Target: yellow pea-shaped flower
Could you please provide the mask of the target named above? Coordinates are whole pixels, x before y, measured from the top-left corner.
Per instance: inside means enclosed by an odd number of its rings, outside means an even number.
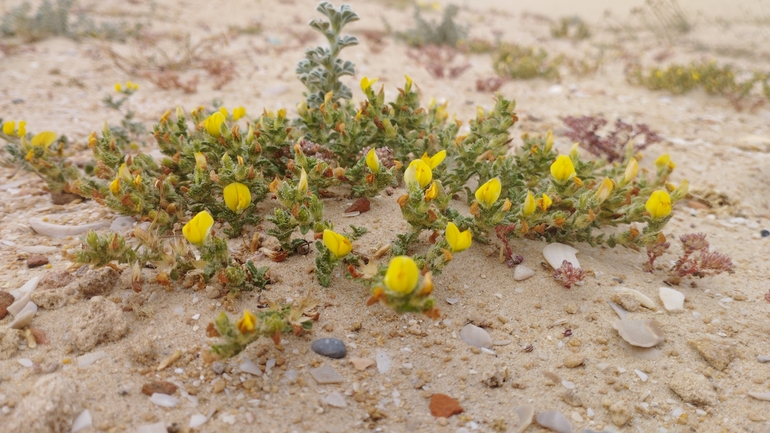
[[[470,247],[472,243],[472,234],[470,229],[460,232],[458,227],[452,222],[448,222],[445,232],[445,237],[453,252],[460,252]]]
[[[221,134],[221,126],[225,121],[225,116],[222,112],[218,111],[209,116],[205,121],[205,127],[208,133],[218,138]]]
[[[251,203],[251,194],[247,186],[238,182],[234,182],[224,187],[223,192],[224,200],[227,207],[234,212],[239,213],[248,208]]]
[[[596,193],[596,197],[600,203],[602,203],[607,199],[611,193],[614,187],[614,182],[607,177],[605,177],[599,187]]]
[[[660,190],[655,190],[645,204],[645,208],[649,213],[652,219],[657,219],[667,217],[671,212],[671,200],[670,196],[666,191]]]
[[[442,150],[430,157],[428,155],[426,151],[420,159],[425,162],[431,169],[435,169],[445,159],[447,154],[446,150]]]
[[[435,199],[438,195],[438,187],[436,183],[437,182],[432,182],[430,187],[425,191],[425,193],[424,197],[426,201],[429,201]]]
[[[544,213],[550,207],[553,202],[552,200],[547,194],[543,193],[541,198],[536,199],[536,206],[542,210]]]
[[[47,147],[51,145],[55,140],[57,135],[53,132],[49,131],[45,131],[35,135],[31,140],[30,143],[33,146]]]
[[[5,121],[2,126],[2,130],[4,134],[9,136],[14,135],[15,129],[15,121]]]
[[[349,239],[345,236],[337,233],[331,230],[326,229],[323,233],[323,243],[338,259],[345,256],[352,251],[352,245]]]
[[[411,257],[405,256],[398,256],[391,259],[383,281],[384,285],[391,291],[404,295],[411,293],[417,286],[419,278],[419,271],[417,265]]]
[[[242,334],[246,333],[250,333],[254,331],[256,325],[257,319],[255,315],[248,310],[245,310],[242,316],[236,323],[236,327]]]
[[[120,179],[121,178],[117,177],[110,183],[109,187],[110,191],[115,195],[119,194],[120,188]]]
[[[629,161],[625,170],[624,175],[624,183],[628,183],[635,178],[638,172],[639,168],[638,163],[636,159],[632,157]]]
[[[669,154],[663,154],[656,159],[655,163],[656,167],[660,170],[666,168],[670,171],[674,170],[677,165],[672,162]]]
[[[432,180],[432,171],[429,165],[420,159],[411,162],[404,174],[404,180],[407,185],[417,183],[421,188],[425,188]]]
[[[560,155],[550,167],[550,171],[555,180],[559,183],[563,183],[569,180],[574,177],[576,173],[573,162],[569,156],[565,155]]]
[[[525,199],[522,209],[522,213],[525,217],[534,213],[536,209],[536,203],[534,197],[529,190]]]
[[[493,178],[482,185],[476,190],[475,195],[477,201],[482,205],[486,207],[489,207],[497,201],[501,193],[501,183],[499,178]]]
[[[182,231],[185,238],[191,243],[199,247],[203,245],[209,234],[214,222],[213,217],[206,211],[201,211],[183,226]]]
[[[374,172],[379,172],[380,166],[380,161],[378,157],[374,148],[371,148],[367,154],[365,161],[367,166]]]
[[[360,82],[360,86],[363,91],[365,91],[371,87],[372,85],[378,81],[378,78],[376,78],[370,79],[366,76],[362,78]]]
[[[246,110],[244,107],[240,106],[233,110],[232,116],[234,121],[237,121],[245,116],[246,116]]]
[[[207,161],[205,155],[201,152],[195,152],[194,155],[195,160],[196,164],[196,168],[205,170],[206,168],[207,170]]]
[[[308,188],[308,179],[306,171],[302,168],[297,188],[298,192],[302,195],[306,195]]]
[[[122,87],[121,83],[116,83],[114,87],[116,92],[120,93],[121,91],[122,93]]]
[[[18,126],[17,135],[21,137],[27,136],[26,135],[26,121],[23,121],[23,120],[19,122]]]

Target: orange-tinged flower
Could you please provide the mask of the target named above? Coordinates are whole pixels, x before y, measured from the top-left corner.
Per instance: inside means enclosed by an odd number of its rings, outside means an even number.
[[[537,207],[541,209],[544,212],[550,207],[553,202],[552,200],[547,194],[543,193],[541,198],[537,199],[536,203]]]
[[[110,191],[115,195],[119,194],[120,188],[120,182],[121,178],[117,177],[110,183],[109,187]]]
[[[245,310],[242,316],[236,323],[236,327],[242,334],[254,332],[256,326],[257,320],[256,316],[248,310]]]
[[[430,187],[426,190],[425,195],[425,200],[428,201],[435,199],[438,195],[438,187],[436,183],[437,182],[432,182]]]
[[[326,229],[323,233],[323,244],[338,258],[344,257],[352,251],[352,245],[349,239],[345,236],[337,233],[331,230]]]

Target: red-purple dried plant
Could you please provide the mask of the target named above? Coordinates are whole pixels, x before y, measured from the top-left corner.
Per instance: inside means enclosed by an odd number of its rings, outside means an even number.
[[[600,136],[599,131],[607,125],[607,119],[591,116],[585,116],[575,117],[569,116],[561,119],[569,129],[565,134],[570,139],[577,142],[593,154],[600,157],[605,157],[609,162],[622,161],[626,154],[626,146],[633,140],[633,153],[643,150],[650,145],[661,141],[661,137],[656,133],[650,130],[646,124],[628,124],[618,119],[614,125],[614,129]],[[638,137],[645,136],[643,141]]]
[[[664,241],[655,243],[646,247],[648,259],[648,262],[643,264],[643,270],[646,272],[653,273],[654,269],[654,264],[655,260],[666,252],[670,246],[670,242]]]
[[[568,260],[564,260],[560,268],[556,269],[554,273],[554,277],[556,281],[568,289],[571,288],[571,285],[583,280],[585,277],[585,273],[583,269],[574,267]]]
[[[685,277],[695,277],[702,278],[708,276],[713,276],[725,272],[734,273],[734,266],[730,257],[719,252],[709,251],[709,244],[704,233],[692,233],[683,235],[680,238],[684,249],[684,253],[676,262],[669,272],[671,276],[667,281],[673,284],[677,284]]]
[[[508,225],[499,225],[495,227],[496,236],[500,239],[503,244],[505,249],[506,259],[506,263],[508,267],[512,267],[519,264],[523,262],[523,256],[519,255],[514,255],[511,247],[509,242],[508,235],[515,230],[516,224],[510,224]]]

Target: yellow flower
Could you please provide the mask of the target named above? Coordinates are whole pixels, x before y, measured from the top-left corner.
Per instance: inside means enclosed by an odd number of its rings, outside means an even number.
[[[234,182],[224,187],[223,192],[224,200],[227,207],[234,212],[239,213],[248,208],[251,203],[251,194],[247,186],[238,182]]]
[[[299,181],[298,184],[297,189],[300,194],[304,196],[307,192],[308,188],[308,181],[307,174],[304,169],[305,168],[302,168]]]
[[[256,325],[257,319],[255,315],[248,310],[245,310],[242,316],[236,323],[236,327],[242,334],[246,333],[250,333],[254,331]]]
[[[214,222],[212,216],[206,211],[202,211],[197,214],[188,222],[184,225],[182,231],[185,238],[191,243],[199,247],[203,245],[209,234]]]
[[[205,127],[208,133],[218,138],[221,134],[221,126],[225,121],[225,116],[219,111],[214,113],[209,117],[205,121]]]
[[[655,190],[645,204],[645,208],[649,213],[652,219],[659,219],[668,216],[671,212],[671,200],[670,196],[666,191],[660,190]]]
[[[371,81],[368,77],[364,76],[360,81],[360,86],[363,91],[366,92],[366,90],[370,88],[372,85],[378,81],[378,78],[371,79]]]
[[[18,126],[17,135],[21,137],[27,136],[26,135],[26,121],[23,121],[23,120],[19,122]]]
[[[437,182],[432,182],[430,187],[426,190],[425,195],[425,200],[427,201],[435,199],[438,195],[438,187],[436,183]]]
[[[413,82],[412,78],[408,75],[405,75],[405,76],[406,83],[404,91],[409,92],[412,86]]]
[[[544,212],[550,207],[553,202],[552,201],[552,200],[547,194],[543,193],[541,198],[537,199],[536,204],[536,206],[542,210]]]
[[[251,144],[254,142],[255,135],[254,132],[252,125],[249,125],[249,129],[247,134],[246,137],[246,143],[250,145]],[[258,151],[259,152],[262,150]]]
[[[4,134],[9,136],[14,135],[15,129],[15,122],[13,121],[5,121],[2,126],[2,130]]]
[[[31,145],[34,146],[48,147],[55,141],[56,137],[56,133],[49,131],[45,131],[40,133],[39,133],[32,138],[30,142]]]
[[[369,150],[366,156],[366,160],[365,161],[367,166],[374,172],[379,172],[380,165],[380,161],[378,157],[374,148]]]
[[[596,193],[596,196],[600,203],[602,203],[607,199],[611,193],[614,187],[614,182],[607,177],[605,177],[599,187]]]
[[[495,203],[498,199],[501,193],[501,181],[497,178],[493,178],[488,181],[477,189],[475,193],[476,200],[483,206],[488,207]]]
[[[453,252],[460,252],[470,247],[472,243],[472,234],[469,228],[461,233],[458,227],[452,222],[448,222],[445,232],[445,237]]]
[[[435,169],[445,159],[447,154],[446,150],[442,150],[430,157],[428,155],[426,151],[420,159],[425,162],[431,169]]]
[[[338,259],[345,256],[352,251],[352,245],[349,239],[345,236],[337,233],[331,230],[326,229],[323,233],[323,243]]]
[[[579,144],[580,143],[576,142],[571,146],[570,153],[570,157],[573,158],[578,158],[579,154]]]
[[[408,185],[414,183],[418,183],[421,188],[425,188],[432,180],[432,171],[429,165],[420,159],[416,160],[413,160],[409,165],[404,174],[404,182]]]
[[[689,184],[687,180],[683,180],[681,184],[674,190],[672,194],[675,200],[681,199],[683,198],[688,194],[689,190]]]
[[[136,175],[133,182],[136,187],[139,188],[141,187],[141,177],[140,175]]]
[[[576,173],[573,163],[569,156],[565,155],[559,155],[555,161],[550,167],[550,171],[555,180],[559,183],[563,183],[569,180],[574,177]]]
[[[233,115],[233,120],[236,121],[245,116],[246,116],[246,110],[244,107],[240,106],[233,110],[232,117]]]
[[[635,178],[638,172],[639,168],[638,163],[636,159],[632,157],[629,162],[625,170],[624,177],[624,183],[628,183]]]
[[[130,81],[127,81],[126,84],[127,89],[131,91],[135,91],[138,90],[139,86],[139,85],[134,83]]]
[[[658,168],[660,170],[666,168],[670,171],[673,171],[676,166],[671,160],[669,154],[663,154],[658,158],[656,159],[655,164]]]
[[[133,180],[133,176],[129,170],[128,169],[125,163],[122,163],[118,171],[118,177],[119,177],[128,182],[130,182]]]
[[[201,152],[195,152],[194,155],[195,160],[196,164],[196,168],[202,169],[203,170],[207,169],[207,161],[205,155]]]
[[[547,152],[550,151],[555,141],[554,137],[551,130],[549,130],[546,135],[545,151]]]
[[[522,214],[525,216],[531,215],[536,209],[536,203],[532,194],[529,190],[525,199],[524,204],[522,208]]]
[[[218,111],[223,114],[223,115],[226,119],[229,115],[228,110],[224,107],[220,107],[220,109]]]
[[[405,256],[398,256],[391,259],[383,281],[384,285],[391,291],[404,295],[411,293],[417,286],[419,278],[419,271],[417,265],[411,257]]]
[[[110,183],[109,187],[110,191],[115,195],[119,194],[120,188],[120,179],[121,178],[117,177]]]

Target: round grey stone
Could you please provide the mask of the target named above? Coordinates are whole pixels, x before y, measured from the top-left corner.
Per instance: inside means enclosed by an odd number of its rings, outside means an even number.
[[[224,372],[225,368],[225,364],[221,362],[217,361],[213,363],[212,363],[211,367],[213,372],[218,375],[220,375]]]
[[[346,347],[343,341],[335,338],[323,338],[314,341],[311,346],[311,349],[315,352],[323,356],[338,359],[345,357],[347,353]]]

